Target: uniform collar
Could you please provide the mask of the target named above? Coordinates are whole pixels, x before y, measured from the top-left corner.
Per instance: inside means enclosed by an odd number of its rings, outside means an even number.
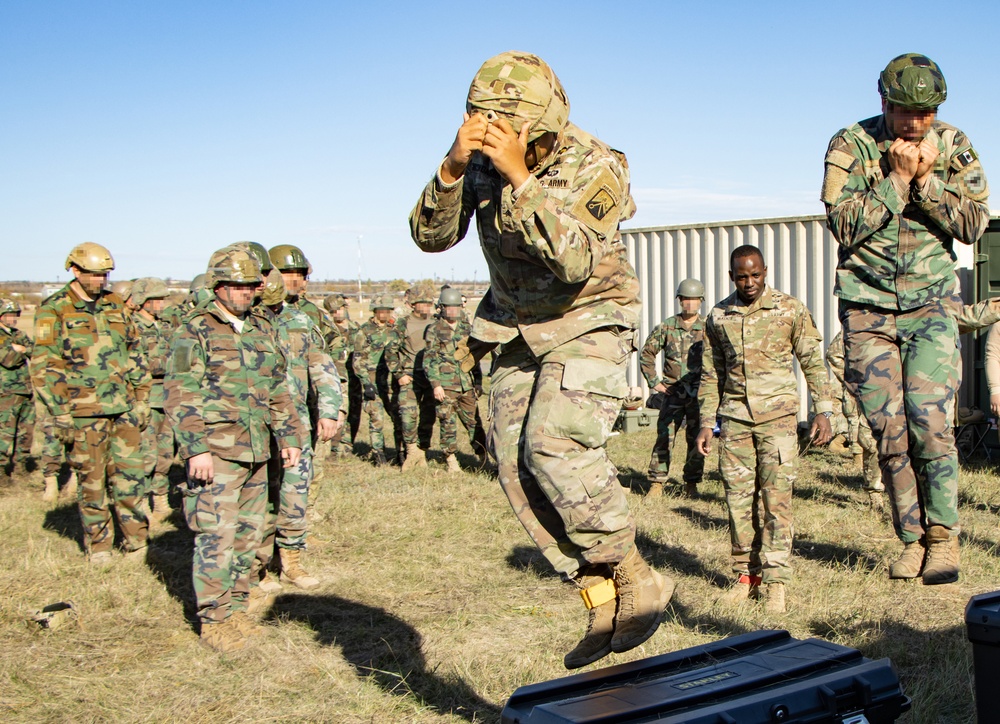
[[[764,291],[756,301],[748,306],[743,304],[739,296],[738,292],[734,292],[728,299],[725,305],[725,312],[735,314],[748,315],[760,309],[773,309],[776,305],[772,293],[771,287],[767,284]]]

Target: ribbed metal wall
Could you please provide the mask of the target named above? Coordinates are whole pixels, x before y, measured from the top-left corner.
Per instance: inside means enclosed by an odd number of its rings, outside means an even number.
[[[642,287],[643,310],[638,345],[642,343],[658,323],[678,312],[675,294],[680,281],[689,277],[697,278],[705,284],[706,296],[702,314],[735,290],[728,276],[730,252],[740,245],[749,244],[761,249],[768,268],[768,284],[803,301],[812,313],[825,345],[841,330],[837,314],[837,300],[833,293],[837,243],[827,228],[824,215],[816,215],[676,226],[628,229],[621,232]],[[956,243],[963,287],[971,295],[970,272],[973,257],[971,248]],[[645,387],[637,354],[628,368],[629,384]],[[796,366],[801,398],[799,418],[806,419],[808,411],[808,398],[804,379]],[[971,379],[973,359],[965,359],[964,379]]]

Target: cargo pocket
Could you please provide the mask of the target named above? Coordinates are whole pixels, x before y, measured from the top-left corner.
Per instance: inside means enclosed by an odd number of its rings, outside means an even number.
[[[628,389],[623,366],[607,360],[592,358],[568,359],[564,365],[560,393],[555,396],[549,408],[543,430],[545,435],[558,438],[570,439],[588,448],[599,448],[606,442],[611,432]]]

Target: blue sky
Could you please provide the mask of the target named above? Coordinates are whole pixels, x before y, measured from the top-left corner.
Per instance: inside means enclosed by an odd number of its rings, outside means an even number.
[[[66,279],[62,263],[73,244],[89,239],[109,246],[118,263],[113,278],[155,275],[186,279],[203,270],[211,250],[237,240],[298,244],[313,263],[315,279],[356,277],[360,235],[363,278],[486,278],[486,267],[474,235],[444,254],[423,254],[409,241],[406,216],[455,136],[471,77],[484,59],[508,48],[536,52],[550,63],[568,91],[572,121],[628,154],[638,212],[629,227],[822,213],[818,198],[825,145],[837,129],[878,112],[877,74],[890,58],[902,52],[922,51],[941,63],[950,91],[940,116],[968,133],[990,176],[998,166],[996,67],[987,36],[1000,20],[1000,3],[910,3],[861,12],[849,5],[768,2],[702,4],[666,2],[481,4],[471,3],[56,2],[0,0],[0,242],[5,252],[1,279]]]

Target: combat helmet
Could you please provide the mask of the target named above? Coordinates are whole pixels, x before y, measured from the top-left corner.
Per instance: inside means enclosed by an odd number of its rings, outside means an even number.
[[[947,92],[946,83],[942,72],[935,62],[924,55],[915,53],[908,53],[899,56],[890,61],[880,75],[878,83],[879,93],[885,101],[910,109],[933,111],[946,100]]]
[[[214,289],[218,284],[226,282],[245,284],[260,284],[263,280],[258,262],[250,252],[231,246],[215,251],[210,258],[206,274],[207,287]]]
[[[74,265],[84,271],[95,273],[109,272],[115,268],[115,263],[108,249],[99,244],[92,242],[83,242],[72,249],[67,257],[64,268],[68,270]]]
[[[249,241],[239,241],[232,245],[251,253],[257,260],[263,275],[267,275],[273,267],[268,251],[263,245],[257,242]]]
[[[203,273],[195,276],[191,282],[189,288],[189,292],[194,293],[206,288],[207,280],[207,275]]]
[[[383,294],[372,298],[370,305],[371,311],[375,311],[381,309],[393,310],[395,307],[395,303],[392,296],[388,294]]]
[[[455,306],[459,307],[463,306],[463,301],[461,292],[457,289],[450,287],[446,287],[441,290],[438,304],[443,307],[448,306]]]
[[[683,280],[678,286],[676,294],[677,297],[692,298],[697,298],[704,299],[704,286],[698,279],[689,278]]]
[[[132,286],[132,301],[137,307],[141,307],[148,299],[164,299],[169,296],[169,292],[164,281],[158,278],[152,277],[145,277],[135,281]]]
[[[405,298],[406,302],[412,305],[420,302],[433,303],[435,294],[434,285],[430,282],[426,281],[415,284],[408,289],[405,294]]]
[[[509,120],[514,131],[519,133],[524,122],[529,124],[529,142],[537,139],[547,132],[559,133],[568,122],[569,103],[561,83],[547,63],[537,56],[526,52],[508,51],[487,60],[478,71],[470,86],[467,102],[467,111],[471,114],[476,112],[500,114]]]
[[[324,308],[331,313],[337,310],[347,306],[347,301],[344,295],[340,294],[330,294],[324,299],[323,304]]]
[[[286,244],[282,244],[271,248],[268,253],[269,257],[275,268],[281,271],[287,271],[300,270],[308,273],[311,268],[309,263],[301,250],[297,246]]]
[[[132,295],[134,282],[131,280],[123,280],[115,282],[111,285],[111,291],[119,296],[124,301],[128,302]]]
[[[269,306],[275,306],[282,303],[285,299],[285,288],[283,279],[279,270],[273,268],[267,273],[264,288],[262,295],[262,304]]]
[[[17,301],[10,297],[0,297],[0,315],[9,313],[20,314],[21,308]]]

